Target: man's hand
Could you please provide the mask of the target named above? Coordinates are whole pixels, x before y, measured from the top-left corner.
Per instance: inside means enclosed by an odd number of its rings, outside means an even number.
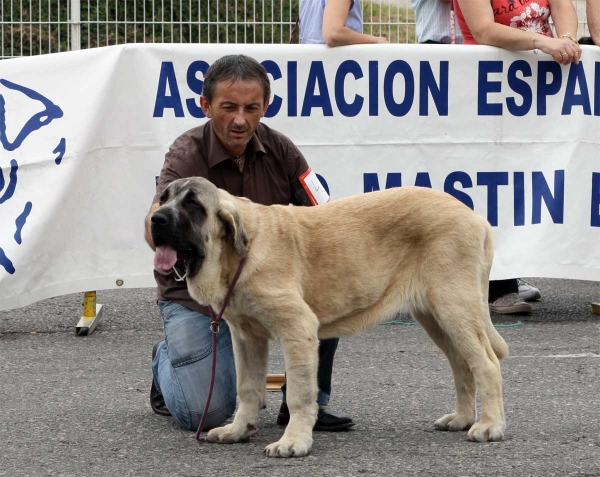
[[[156,248],[153,241],[151,233],[151,217],[161,205],[158,203],[154,203],[145,219],[145,230],[144,235],[146,241],[153,250],[157,249]]]

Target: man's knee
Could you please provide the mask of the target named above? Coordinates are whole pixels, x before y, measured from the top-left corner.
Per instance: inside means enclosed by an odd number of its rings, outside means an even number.
[[[211,355],[212,347],[212,333],[209,326],[211,319],[207,316],[176,303],[163,301],[158,303],[164,322],[165,335],[168,348],[170,362],[173,367],[185,366],[195,361],[203,360]],[[232,355],[231,337],[227,324],[223,322],[218,336],[219,350],[225,350]]]

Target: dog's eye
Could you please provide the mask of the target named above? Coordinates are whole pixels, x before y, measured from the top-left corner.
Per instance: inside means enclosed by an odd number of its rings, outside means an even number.
[[[161,194],[159,201],[160,206],[166,202],[168,198],[168,194],[166,190]]]
[[[192,196],[193,197],[188,197],[187,201],[187,206],[193,209],[202,214],[206,214],[206,209],[205,209],[203,204],[199,200]]]
[[[190,197],[189,199],[188,197],[187,204],[191,207],[204,209],[204,208],[203,204],[199,202],[196,198],[192,197]]]
[[[195,214],[206,214],[206,210],[204,204],[199,200],[197,195],[190,190],[183,198],[182,203],[191,211],[193,210]]]

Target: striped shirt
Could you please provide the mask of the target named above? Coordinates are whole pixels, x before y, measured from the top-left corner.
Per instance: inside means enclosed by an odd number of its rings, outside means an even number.
[[[411,0],[411,5],[415,13],[416,30],[417,38],[419,43],[424,43],[428,41],[433,41],[443,43],[451,43],[451,3],[446,3],[439,0]],[[455,21],[456,43],[463,43],[462,35],[458,25]]]

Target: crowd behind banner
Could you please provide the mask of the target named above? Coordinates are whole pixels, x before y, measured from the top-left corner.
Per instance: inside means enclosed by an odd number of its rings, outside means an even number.
[[[487,46],[365,45],[333,49],[315,45],[247,45],[247,54],[259,60],[268,71],[272,85],[271,104],[263,121],[292,138],[335,198],[392,187],[418,185],[447,191],[489,220],[495,233],[496,255],[492,278],[531,276],[600,280],[600,167],[597,160],[600,118],[600,48],[583,45],[580,63],[561,64],[542,52],[512,52]],[[143,240],[143,224],[167,147],[182,132],[206,121],[198,104],[204,72],[215,59],[238,51],[236,45],[128,45],[3,61],[0,88],[0,309],[10,309],[59,294],[111,288],[153,286],[152,253]]]

